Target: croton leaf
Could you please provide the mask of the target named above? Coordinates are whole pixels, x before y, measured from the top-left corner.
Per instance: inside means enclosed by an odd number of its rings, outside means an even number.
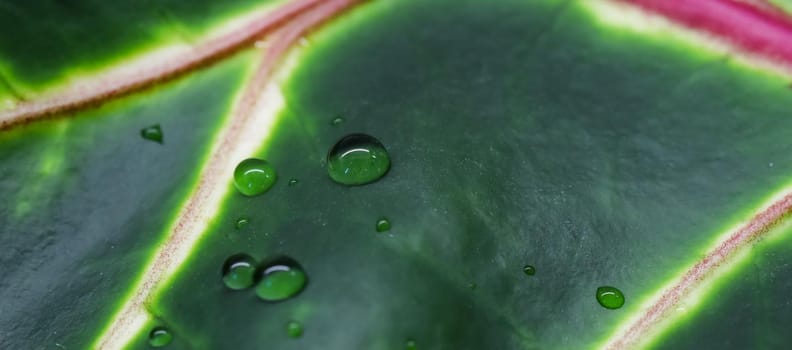
[[[792,170],[789,68],[792,58],[792,21],[784,11],[785,1],[689,0],[661,1],[453,0],[131,1],[76,0],[51,2],[0,2],[0,198],[0,349],[389,349],[786,348],[792,341],[786,326],[792,318],[789,181]]]

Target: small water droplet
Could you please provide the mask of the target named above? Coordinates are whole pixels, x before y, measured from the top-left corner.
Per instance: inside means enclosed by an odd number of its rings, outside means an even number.
[[[417,350],[417,344],[415,340],[409,339],[408,339],[405,344],[405,348],[408,350]]]
[[[167,328],[160,326],[153,328],[149,334],[148,341],[149,345],[153,347],[164,347],[168,345],[172,342],[173,336],[171,332]]]
[[[772,168],[773,166],[774,168],[774,162],[769,162],[768,166]]]
[[[163,133],[159,124],[157,124],[141,129],[140,133],[142,138],[162,144],[163,142]]]
[[[468,283],[468,288],[472,290],[475,290],[477,288],[477,284],[473,282],[469,282],[471,283]]]
[[[371,136],[363,134],[352,134],[344,137],[335,144],[327,155],[328,173],[335,182],[346,185],[362,185],[376,181],[385,175],[390,167],[390,160],[388,152],[378,140]]]
[[[241,230],[242,229],[249,224],[249,219],[245,217],[241,217],[236,221],[235,226],[237,230]]]
[[[306,274],[299,264],[289,257],[282,256],[271,260],[261,265],[256,272],[256,282],[255,291],[258,297],[265,301],[275,302],[288,299],[297,295],[305,288],[308,279]]]
[[[526,265],[523,267],[523,271],[526,275],[531,276],[535,275],[536,271],[535,267],[531,265]]]
[[[608,309],[617,309],[623,306],[625,298],[622,292],[618,289],[614,287],[608,286],[602,286],[597,289],[596,294],[596,298],[600,305]]]
[[[331,125],[336,126],[337,126],[345,122],[345,118],[344,118],[340,116],[337,116],[331,121]]]
[[[382,232],[389,231],[391,227],[391,225],[390,221],[386,218],[379,218],[376,223],[376,231],[378,232]]]
[[[288,181],[288,186],[293,186],[299,183],[298,179],[294,178],[293,178]]]
[[[254,282],[255,266],[255,260],[247,254],[236,254],[226,259],[222,271],[222,276],[223,282],[227,288],[234,290],[240,290],[248,288],[252,286]]]
[[[299,338],[302,336],[303,332],[303,327],[301,323],[294,321],[292,321],[287,324],[287,333],[289,337],[294,338]]]
[[[277,177],[275,170],[268,162],[260,159],[250,158],[239,163],[235,169],[234,174],[234,184],[239,192],[246,196],[253,196],[261,194],[270,189],[276,181]]]

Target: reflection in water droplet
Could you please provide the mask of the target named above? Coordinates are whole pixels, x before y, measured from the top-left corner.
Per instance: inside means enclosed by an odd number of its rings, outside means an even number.
[[[256,272],[256,282],[255,291],[258,297],[263,300],[273,302],[285,300],[298,295],[305,287],[307,283],[307,276],[304,271],[298,263],[292,259],[284,256],[276,258],[261,265]]]
[[[407,340],[405,345],[407,350],[417,350],[417,344],[415,340],[410,339],[408,340]]]
[[[249,219],[245,217],[241,217],[236,221],[235,226],[237,230],[238,228],[238,230],[243,228],[249,224]]]
[[[391,227],[391,225],[388,219],[386,218],[381,218],[377,220],[376,225],[376,231],[378,232],[382,232],[389,231]]]
[[[287,333],[289,337],[294,338],[298,338],[302,336],[303,332],[303,327],[301,323],[294,321],[292,321],[287,324]]]
[[[277,178],[275,170],[269,163],[261,159],[249,158],[239,163],[235,169],[234,174],[234,184],[239,192],[246,196],[253,196],[261,194],[270,189],[275,182]]]
[[[531,276],[535,275],[536,271],[535,267],[531,265],[526,265],[523,267],[523,271],[526,275]]]
[[[363,134],[351,134],[340,139],[332,148],[327,155],[328,173],[335,182],[346,185],[362,185],[376,181],[385,175],[390,167],[390,160],[388,152],[378,140],[371,136]]]
[[[162,144],[163,142],[163,133],[159,124],[151,126],[141,129],[140,133],[142,138]]]
[[[223,282],[227,288],[234,290],[240,290],[248,288],[252,286],[254,281],[255,265],[255,260],[247,254],[236,254],[226,259],[222,271]]]
[[[622,292],[618,289],[614,287],[608,286],[602,286],[597,289],[596,296],[597,300],[600,304],[602,306],[608,309],[617,309],[623,306],[625,298]]]
[[[149,345],[153,347],[162,347],[166,346],[170,344],[173,338],[172,334],[167,328],[160,326],[153,328],[149,334],[148,341]]]

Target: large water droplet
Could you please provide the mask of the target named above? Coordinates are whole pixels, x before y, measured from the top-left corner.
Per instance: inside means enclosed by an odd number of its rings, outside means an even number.
[[[303,332],[303,327],[301,323],[294,321],[292,321],[287,324],[287,333],[289,337],[294,338],[298,338],[302,336]]]
[[[596,296],[598,302],[602,306],[608,309],[617,309],[623,306],[625,298],[622,292],[618,289],[614,287],[608,286],[602,286],[597,289]]]
[[[523,267],[523,271],[526,275],[531,276],[535,275],[536,271],[535,267],[531,265],[526,265]]]
[[[234,290],[240,290],[248,288],[252,286],[254,282],[255,266],[255,260],[247,254],[236,254],[226,259],[222,270],[223,282],[227,288]]]
[[[408,350],[417,350],[417,344],[415,340],[410,339],[408,340],[407,340],[405,344],[405,348]]]
[[[299,264],[291,258],[285,257],[279,257],[260,266],[256,272],[256,282],[255,291],[258,297],[263,300],[272,302],[281,301],[295,296],[301,292],[305,287],[307,283],[307,276]]]
[[[168,329],[164,327],[158,326],[151,330],[149,334],[148,341],[149,345],[153,347],[162,347],[166,346],[170,344],[173,338],[172,333]]]
[[[376,231],[379,232],[384,232],[390,230],[391,226],[390,221],[386,218],[381,218],[377,220],[376,225]]]
[[[249,158],[239,163],[235,169],[234,174],[234,184],[238,191],[244,195],[249,196],[253,196],[261,194],[265,192],[273,186],[277,178],[275,170],[269,163],[261,159]]]
[[[388,153],[382,144],[378,140],[371,136],[363,134],[352,134],[342,138],[335,144],[327,155],[328,171],[330,176],[335,182],[346,185],[361,185],[373,182],[384,176],[388,171],[390,167],[390,159]]]
[[[140,133],[142,138],[162,144],[163,142],[163,134],[160,125],[155,125],[151,126],[141,129]]]

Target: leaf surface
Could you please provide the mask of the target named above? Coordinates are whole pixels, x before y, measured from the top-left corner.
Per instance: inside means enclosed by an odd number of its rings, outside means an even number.
[[[145,304],[149,319],[128,347],[145,349],[150,328],[164,325],[176,335],[169,349],[394,349],[414,339],[420,349],[540,349],[597,348],[618,334],[617,329],[645,311],[653,296],[703,257],[734,227],[749,220],[788,185],[792,162],[786,142],[792,133],[792,120],[787,115],[792,96],[786,77],[668,34],[639,32],[613,25],[589,3],[553,1],[396,0],[365,3],[306,38],[281,86],[285,101],[273,131],[261,126],[257,155],[273,164],[280,178],[273,189],[255,198],[233,192],[230,177],[220,190],[229,191],[197,245]],[[197,186],[241,93],[253,74],[258,52],[245,51],[159,87],[62,118],[19,127],[0,134],[0,197],[9,199],[0,207],[2,258],[0,348],[92,347],[135,289],[148,263],[168,237],[169,227]],[[675,323],[650,345],[661,348],[726,348],[773,347],[789,343],[786,324],[786,230],[784,225],[729,268],[670,318]],[[148,4],[141,14],[87,2],[69,8],[99,5],[148,30],[122,28],[107,18],[62,20],[77,24],[52,45],[65,47],[62,56],[45,57],[35,42],[14,53],[6,36],[0,43],[3,66],[0,96],[14,102],[18,91],[43,91],[71,69],[106,65],[134,50],[168,42],[160,36],[202,37],[210,24],[224,23],[225,15],[254,4],[242,1],[221,5]],[[283,253],[297,260],[309,274],[308,288],[294,299],[278,303],[261,303],[251,291],[228,291],[219,278],[224,259],[241,251],[261,260]],[[324,156],[336,140],[356,131],[376,136],[388,149],[393,165],[386,177],[366,186],[342,187],[328,178]],[[602,285],[617,286],[628,300],[622,309],[608,310],[598,305],[593,293]],[[163,145],[140,138],[140,129],[158,123],[164,132]],[[290,339],[285,328],[291,320],[305,325],[303,338]],[[85,52],[108,38],[118,38],[105,53]],[[15,41],[58,31],[43,24]],[[391,220],[391,230],[377,234],[374,224],[382,216]],[[77,40],[91,28],[110,28],[86,41]],[[522,273],[526,263],[537,267],[534,277]],[[245,228],[234,228],[241,216],[251,221]]]

